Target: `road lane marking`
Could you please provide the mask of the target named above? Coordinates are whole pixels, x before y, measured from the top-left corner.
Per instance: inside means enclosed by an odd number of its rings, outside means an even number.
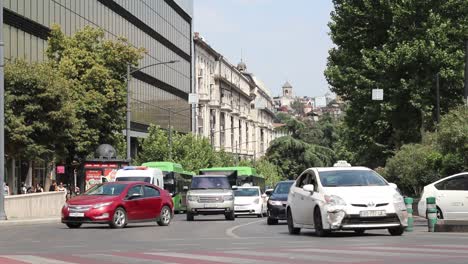
[[[218,263],[222,263],[243,264],[251,264],[253,259],[249,259],[233,257],[226,256],[222,253],[204,254],[196,255],[198,254],[176,253],[144,253],[151,255],[163,256],[173,258],[173,257],[178,258],[182,258],[189,259],[194,261],[194,263],[198,263],[198,261],[210,261]],[[263,261],[255,260],[255,263],[263,264],[272,263]]]
[[[72,264],[72,262],[68,262],[57,260],[46,258],[38,256],[26,255],[7,255],[6,258],[13,259],[18,261],[22,261],[27,263],[38,264]]]
[[[417,247],[417,246],[409,248],[394,247],[390,247],[384,246],[386,247],[379,247],[372,246],[368,247],[358,247],[361,249],[371,249],[387,251],[397,251],[402,252],[400,251],[409,252],[416,252],[420,253],[424,252],[426,254],[434,254],[439,255],[442,253],[453,253],[462,254],[466,256],[468,256],[468,251],[466,250],[442,249],[444,250],[438,251],[439,252],[433,250],[435,249],[423,248]]]
[[[226,235],[233,238],[238,239],[242,238],[234,233],[234,229],[235,230],[242,227],[253,224],[261,222],[262,222],[266,221],[262,219],[263,220],[259,220],[243,224],[232,227],[226,230]]]

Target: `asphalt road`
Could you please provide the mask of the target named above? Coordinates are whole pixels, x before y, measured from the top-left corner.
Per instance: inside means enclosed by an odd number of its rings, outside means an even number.
[[[402,237],[392,237],[385,231],[370,231],[363,235],[356,235],[352,232],[339,232],[325,238],[316,237],[311,230],[306,230],[297,236],[288,235],[285,223],[270,227],[266,223],[266,218],[242,217],[232,221],[225,221],[223,217],[199,217],[193,222],[185,222],[185,215],[178,215],[169,227],[161,227],[153,223],[132,225],[127,228],[119,230],[110,229],[106,226],[90,225],[74,230],[69,229],[61,224],[19,225],[0,225],[0,264],[43,263],[62,264],[77,263],[84,264],[107,263],[170,263],[193,264],[236,263],[295,263],[396,263],[400,262],[421,263],[468,263],[468,233],[428,233],[426,228],[422,226],[416,227],[414,232],[405,233]]]

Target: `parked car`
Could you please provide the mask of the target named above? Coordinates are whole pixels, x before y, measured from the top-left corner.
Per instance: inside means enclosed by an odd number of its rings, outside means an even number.
[[[186,217],[187,221],[193,221],[195,215],[209,215],[224,214],[226,220],[235,220],[234,203],[234,195],[233,190],[237,189],[237,186],[231,186],[227,176],[223,175],[197,175],[192,177],[191,186],[187,193],[187,210]]]
[[[382,177],[374,171],[365,167],[353,167],[340,163],[333,167],[323,168],[309,168],[300,175],[292,186],[288,196],[287,213],[288,230],[290,234],[298,234],[302,228],[313,228],[318,236],[325,236],[333,231],[342,230],[353,230],[360,235],[369,229],[388,229],[389,233],[394,236],[402,235],[407,224],[407,213],[403,198],[397,191],[395,184],[390,184]]]
[[[83,194],[70,199],[62,208],[62,223],[64,223],[70,228],[79,228],[83,224],[108,224],[113,228],[124,228],[128,223],[137,222],[157,222],[160,226],[165,226],[169,225],[173,216],[173,206],[172,197],[164,190],[152,184],[144,182],[111,182],[96,185]]]
[[[295,181],[281,181],[276,185],[271,194],[268,200],[267,207],[267,214],[268,216],[267,220],[267,224],[270,225],[278,224],[278,220],[286,220],[286,209],[288,194],[292,185]]]
[[[439,180],[424,187],[418,206],[418,212],[419,216],[426,217],[426,197],[436,197],[437,218],[442,219],[468,219],[468,172],[463,173],[455,174]]]
[[[266,214],[266,204],[264,204],[264,200],[266,197],[266,195],[261,193],[260,187],[256,186],[252,186],[249,184],[245,184],[241,187],[238,187],[234,192],[234,209],[236,215],[257,215],[259,218]]]

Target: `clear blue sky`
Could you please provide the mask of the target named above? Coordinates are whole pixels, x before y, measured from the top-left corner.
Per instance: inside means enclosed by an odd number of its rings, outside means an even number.
[[[199,32],[211,46],[226,57],[232,63],[236,65],[240,60],[242,51],[244,61],[247,65],[247,71],[252,72],[264,82],[275,96],[280,94],[282,84],[287,80],[292,84],[296,95],[320,96],[325,94],[329,89],[323,73],[326,66],[328,51],[333,45],[328,34],[329,30],[327,25],[333,6],[330,0],[194,0],[194,31]]]

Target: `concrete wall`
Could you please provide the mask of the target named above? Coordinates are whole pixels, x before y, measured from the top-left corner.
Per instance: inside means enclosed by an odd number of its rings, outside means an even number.
[[[66,192],[45,192],[43,193],[36,193],[19,195],[7,196],[5,198],[5,210],[8,220],[23,219],[39,218],[60,217],[61,215],[61,210],[66,200]]]

